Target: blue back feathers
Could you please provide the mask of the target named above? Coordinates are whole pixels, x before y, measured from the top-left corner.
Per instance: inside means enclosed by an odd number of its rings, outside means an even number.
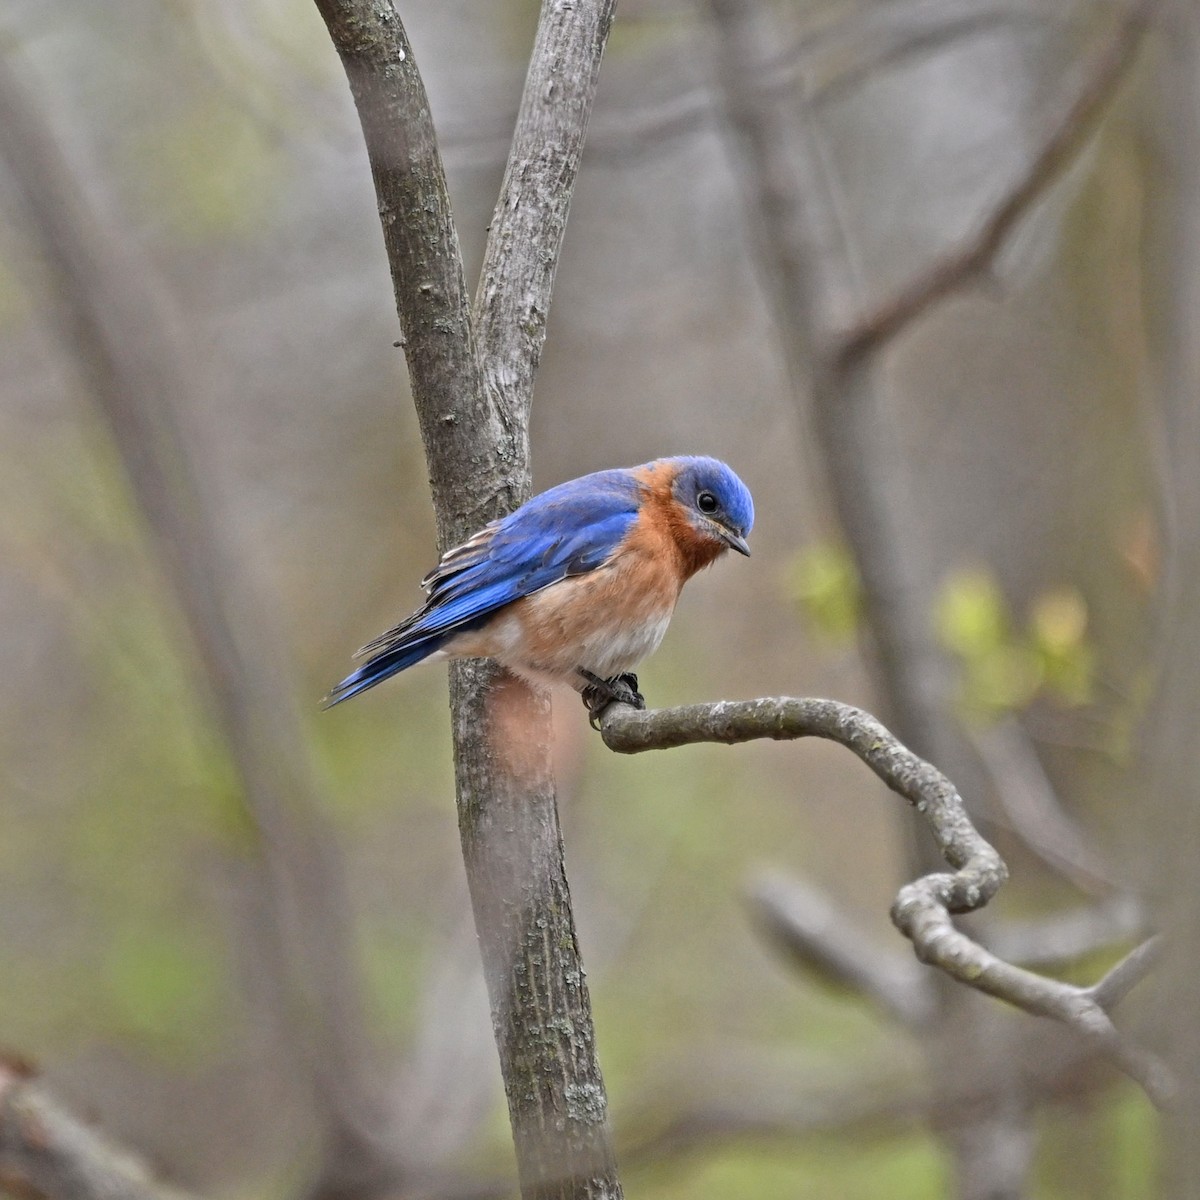
[[[694,510],[699,494],[709,492],[719,501],[721,520],[744,538],[753,524],[753,504],[747,488],[728,466],[712,458],[684,457],[655,462],[640,468],[603,470],[559,485],[530,499],[511,514],[485,527],[463,544],[447,552],[422,582],[428,596],[422,608],[359,651],[368,661],[332,689],[326,700],[327,707],[349,698],[435,653],[453,635],[482,627],[498,609],[561,580],[597,569],[616,552],[637,519],[642,491],[636,475],[670,464],[674,478],[671,490],[676,500]]]
[[[327,706],[347,699],[436,652],[450,635],[480,627],[499,608],[562,579],[595,569],[614,553],[637,518],[640,492],[630,472],[614,468],[566,482],[534,497],[506,517],[492,523],[462,545],[449,551],[423,582],[429,594],[422,608],[359,652],[370,656],[367,662],[330,691]]]

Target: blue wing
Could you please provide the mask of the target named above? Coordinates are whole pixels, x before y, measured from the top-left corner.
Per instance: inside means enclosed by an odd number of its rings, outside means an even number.
[[[326,702],[330,706],[365,690],[436,652],[452,635],[480,627],[496,610],[565,578],[596,570],[614,553],[638,517],[639,487],[627,470],[609,470],[573,480],[538,495],[506,517],[491,524],[443,556],[438,566],[422,581],[429,595],[422,608],[360,650],[368,661],[331,690]]]

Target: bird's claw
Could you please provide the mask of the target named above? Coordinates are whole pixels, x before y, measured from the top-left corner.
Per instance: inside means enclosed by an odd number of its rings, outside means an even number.
[[[580,675],[588,682],[581,692],[583,702],[589,713],[589,722],[593,729],[599,729],[599,720],[606,708],[612,703],[622,703],[639,710],[645,709],[645,699],[638,690],[638,676],[632,673],[625,673],[606,680],[581,668]]]

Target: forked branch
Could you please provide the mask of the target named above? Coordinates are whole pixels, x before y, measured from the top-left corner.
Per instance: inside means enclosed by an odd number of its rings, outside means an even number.
[[[1094,987],[1084,988],[1033,973],[999,958],[953,925],[952,916],[984,907],[1007,879],[1007,867],[998,853],[976,830],[952,781],[908,749],[873,716],[852,706],[824,699],[779,697],[695,705],[671,709],[640,711],[621,705],[610,705],[600,720],[601,733],[608,748],[621,753],[636,753],[704,742],[733,744],[764,738],[779,740],[817,737],[835,741],[852,751],[892,790],[905,798],[922,815],[952,872],[928,874],[902,887],[891,909],[892,920],[911,941],[918,958],[960,982],[1031,1013],[1059,1020],[1080,1032],[1100,1055],[1141,1085],[1156,1106],[1166,1105],[1175,1090],[1166,1068],[1154,1056],[1132,1045],[1116,1028],[1106,1010],[1150,970],[1156,943],[1141,946]]]
[[[423,433],[442,548],[454,544],[526,498],[530,482],[528,417],[554,274],[615,0],[544,0],[502,192],[490,229],[477,305],[472,310],[428,99],[404,27],[390,0],[316,0],[352,87],[371,164],[416,409]],[[450,672],[460,836],[513,1131],[522,1196],[539,1200],[619,1200],[621,1193],[607,1123],[607,1104],[567,884],[551,766],[549,705],[523,684],[479,663],[459,663]]]

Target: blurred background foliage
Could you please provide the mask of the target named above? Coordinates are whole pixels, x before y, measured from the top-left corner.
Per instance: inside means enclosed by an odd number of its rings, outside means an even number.
[[[188,417],[242,578],[281,641],[352,907],[351,955],[367,1018],[371,1069],[413,1154],[449,1167],[507,1165],[507,1131],[459,867],[443,671],[422,669],[326,714],[318,698],[347,668],[349,652],[414,606],[434,552],[432,518],[367,167],[344,79],[313,6],[303,0],[8,2],[2,14],[5,53],[20,59],[89,196],[144,252],[182,312],[202,407]],[[184,625],[72,346],[54,318],[60,300],[0,175],[0,1041],[37,1058],[60,1095],[148,1156],[165,1175],[210,1196],[288,1195],[314,1154],[312,1104],[302,1090],[255,899],[262,848],[205,697]],[[961,712],[976,725],[1022,721],[1064,809],[1131,885],[1128,756],[1153,669],[1153,595],[1158,582],[1154,420],[1146,399],[1147,308],[1157,302],[1142,258],[1147,199],[1163,166],[1148,150],[1145,54],[1095,142],[1002,258],[994,288],[964,292],[896,343],[887,370],[907,494],[938,582],[935,628],[954,659]],[[797,1095],[796,1131],[727,1139],[716,1129],[685,1157],[630,1161],[629,1193],[654,1198],[942,1196],[952,1186],[934,1138],[913,1118],[805,1130],[804,1095],[852,1079],[877,1094],[916,1088],[922,1072],[913,1039],[854,997],[793,969],[756,934],[742,900],[749,880],[771,865],[819,884],[885,948],[899,945],[886,914],[900,879],[903,837],[891,798],[846,754],[818,744],[704,748],[623,760],[606,752],[569,696],[557,703],[558,763],[568,860],[617,1131],[633,1141],[692,1099]],[[852,563],[838,541],[749,252],[735,162],[714,118],[643,139],[633,117],[712,90],[711,37],[701,12],[672,0],[628,0],[615,28],[557,286],[532,423],[536,485],[680,451],[725,457],[751,485],[759,512],[752,560],[724,563],[692,584],[642,686],[654,705],[785,692],[874,705],[858,649],[862,604]],[[820,109],[868,288],[885,288],[963,232],[1023,162],[1065,68],[1102,23],[1108,6],[1080,2],[1049,13],[1015,3],[991,25],[868,73]],[[432,97],[471,277],[495,195],[537,5],[415,0],[400,6]],[[1143,1098],[1111,1081],[1044,1116],[1031,1196],[1131,1199],[1152,1194],[1155,1126]],[[1004,812],[988,808],[988,829],[1013,857],[999,913],[1048,914],[1079,901],[1075,890],[1007,836]],[[797,38],[866,12],[872,4],[816,0],[774,6]]]

